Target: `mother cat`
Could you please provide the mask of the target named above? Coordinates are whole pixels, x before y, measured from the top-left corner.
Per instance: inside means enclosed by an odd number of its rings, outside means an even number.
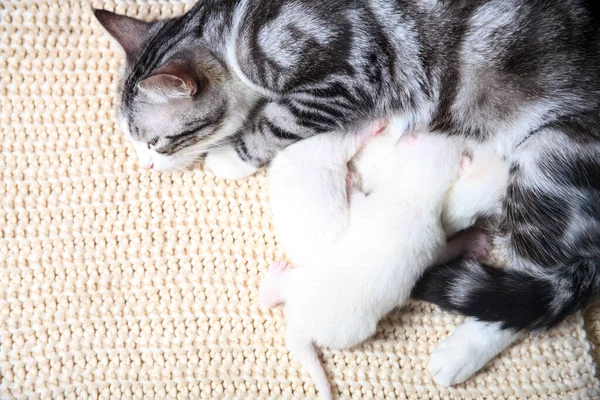
[[[443,342],[434,354],[429,368],[437,382],[448,385],[464,381],[525,331],[547,329],[581,307],[600,287],[600,14],[594,0],[202,0],[182,17],[148,23],[97,9],[96,16],[127,53],[119,111],[123,126],[134,144],[144,166],[162,170],[184,167],[208,150],[207,166],[219,175],[231,178],[246,176],[271,160],[276,152],[303,137],[351,127],[356,121],[402,114],[411,127],[464,137],[472,146],[486,146],[506,156],[511,164],[509,185],[499,224],[510,269],[495,269],[471,260],[459,260],[430,269],[415,289],[413,296],[474,317]]]

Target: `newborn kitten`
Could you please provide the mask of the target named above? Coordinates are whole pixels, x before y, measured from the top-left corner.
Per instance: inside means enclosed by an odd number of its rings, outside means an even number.
[[[350,135],[325,134],[306,139],[282,151],[274,160],[269,171],[270,197],[277,236],[296,268],[290,268],[286,263],[274,263],[261,284],[260,299],[262,307],[269,308],[284,302],[287,320],[287,344],[291,352],[307,369],[323,398],[331,398],[330,387],[314,346],[343,349],[355,346],[373,335],[379,320],[395,308],[406,303],[416,282],[428,266],[455,258],[468,250],[478,253],[488,250],[478,231],[465,231],[446,243],[447,232],[454,233],[473,223],[478,216],[497,211],[506,185],[508,168],[497,155],[476,155],[471,166],[464,155],[465,147],[460,139],[431,134],[401,136],[406,127],[394,120],[384,133],[372,139],[353,163],[361,178],[362,190],[351,184],[347,185],[348,165],[372,129],[362,134]],[[485,175],[479,177],[474,170],[486,163],[498,165]],[[474,204],[471,208],[458,207],[467,192]],[[471,183],[472,177],[478,177],[476,188]],[[446,230],[442,224],[442,213],[446,216]],[[454,183],[456,189],[448,192]]]

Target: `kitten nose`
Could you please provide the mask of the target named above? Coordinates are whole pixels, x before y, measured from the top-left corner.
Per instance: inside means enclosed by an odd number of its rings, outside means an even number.
[[[153,168],[153,163],[149,163],[147,164],[140,164],[140,166],[141,168],[149,170]]]

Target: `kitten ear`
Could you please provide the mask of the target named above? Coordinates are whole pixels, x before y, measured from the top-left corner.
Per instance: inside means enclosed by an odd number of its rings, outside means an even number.
[[[168,101],[169,99],[186,98],[194,96],[198,89],[198,79],[192,68],[185,62],[181,60],[172,60],[162,67],[154,74],[138,83],[138,88],[151,99],[158,102]]]
[[[119,43],[126,53],[128,57],[140,46],[152,24],[130,17],[114,13],[106,10],[94,9],[94,14],[96,18],[109,34]]]

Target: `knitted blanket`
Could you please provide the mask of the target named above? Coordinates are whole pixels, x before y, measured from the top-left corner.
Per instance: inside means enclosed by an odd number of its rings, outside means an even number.
[[[114,123],[118,72],[125,57],[93,18],[90,3],[78,0],[0,0],[0,251],[0,399],[124,399],[315,398],[315,390],[307,374],[285,349],[283,311],[262,312],[258,306],[258,283],[271,262],[283,257],[272,231],[264,173],[239,182],[226,182],[198,169],[184,173],[162,174],[139,170],[134,152]],[[555,398],[591,398],[600,396],[582,314],[576,314],[546,334],[526,336],[466,383],[449,389],[435,385],[426,370],[429,354],[464,319],[425,303],[412,303],[382,322],[375,338],[349,351],[324,351],[325,367],[340,398],[478,399]],[[161,0],[135,1],[98,0],[92,6],[149,19],[181,14],[194,2]]]

